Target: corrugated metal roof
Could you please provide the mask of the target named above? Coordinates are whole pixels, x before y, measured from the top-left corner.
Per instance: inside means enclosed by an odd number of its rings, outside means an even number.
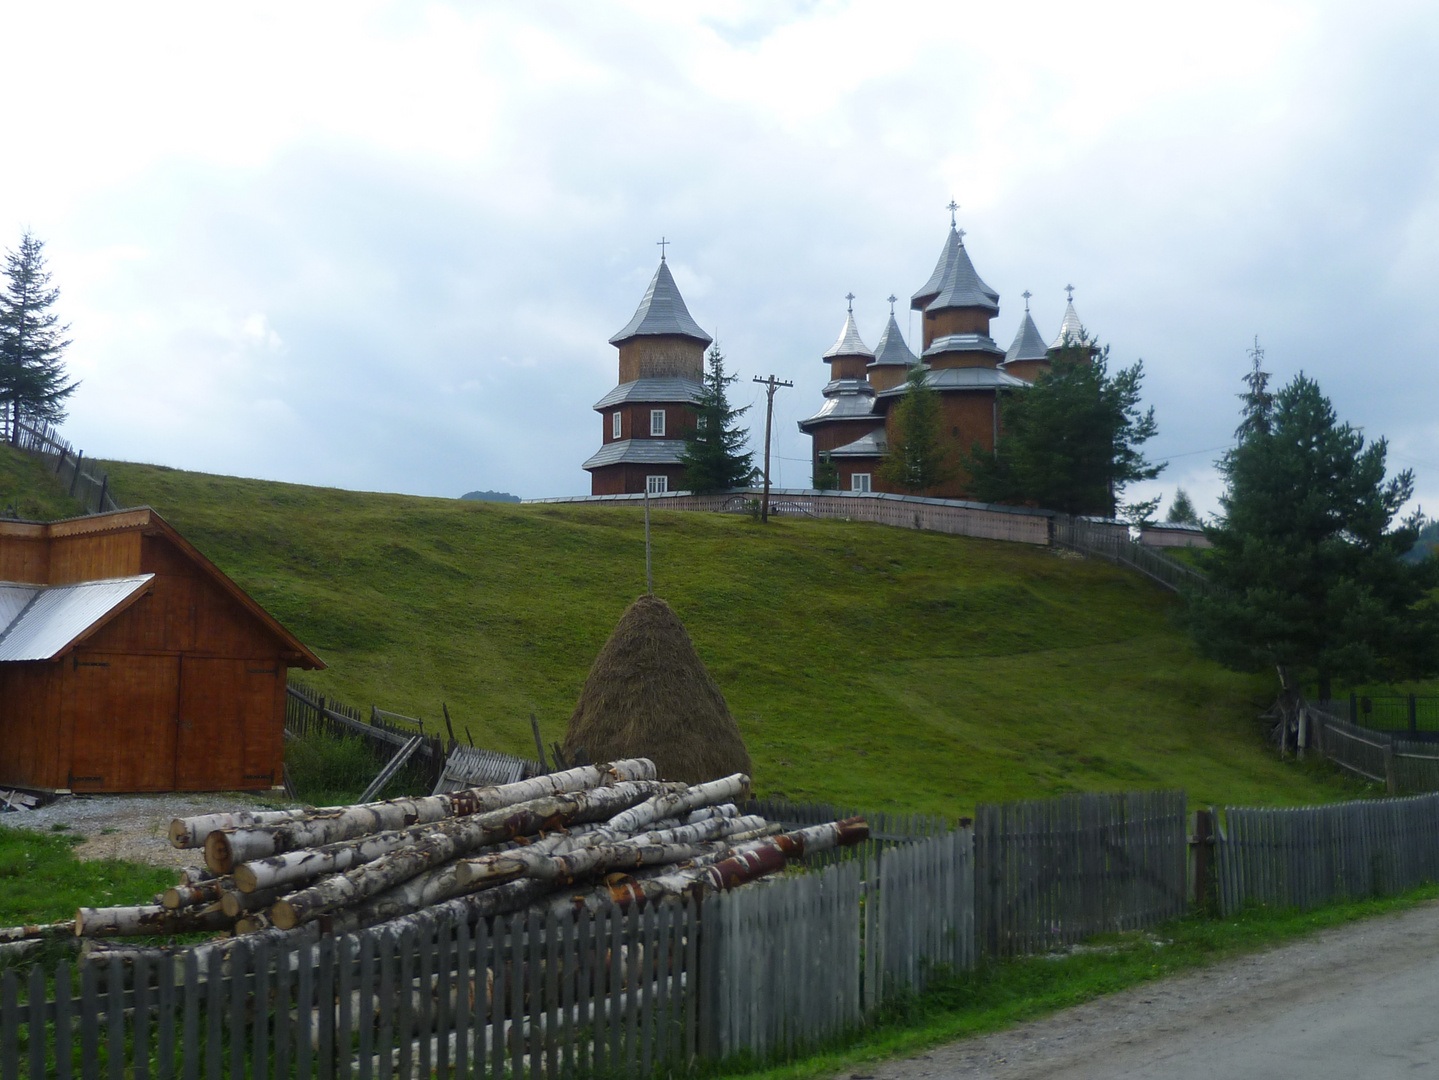
[[[0,582],[0,636],[2,636],[15,619],[33,599],[44,586],[39,585],[4,582]]]
[[[876,365],[898,365],[911,366],[919,362],[907,345],[893,313],[891,313],[890,319],[877,345],[872,363]]]
[[[974,333],[949,334],[935,339],[923,354],[926,358],[947,352],[979,352],[1002,357],[1004,353],[989,335]]]
[[[1047,350],[1043,338],[1032,319],[1030,313],[1026,311],[1017,333],[1005,356],[1005,363],[1020,360],[1047,360]]]
[[[1058,349],[1064,346],[1067,335],[1072,344],[1087,346],[1093,344],[1085,338],[1083,326],[1070,299],[1067,303],[1064,315],[1059,332],[1049,349]]]
[[[138,576],[55,586],[31,586],[35,591],[33,597],[0,633],[0,661],[35,661],[52,659],[83,634],[103,621],[118,607],[144,589],[154,578],[153,573]]]
[[[675,402],[688,403],[696,401],[703,391],[703,384],[698,381],[681,377],[662,377],[658,378],[643,378],[619,385],[607,394],[592,407],[596,410],[602,410],[612,406],[628,402]]]
[[[583,463],[583,468],[590,469],[613,464],[680,464],[685,446],[684,440],[656,439],[624,439],[608,443]]]
[[[888,450],[885,428],[879,428],[852,442],[828,451],[831,457],[855,458],[862,457],[879,457],[885,455]]]
[[[1027,381],[994,368],[984,367],[930,369],[926,374],[926,385],[939,391],[956,391],[1004,388],[1028,388],[1031,384]],[[902,384],[879,393],[877,397],[886,399],[902,396],[906,391],[906,385]]]
[[[845,323],[835,344],[823,354],[823,359],[828,360],[841,357],[856,357],[873,358],[874,354],[862,341],[851,311],[847,313]]]
[[[629,323],[609,339],[611,344],[618,345],[637,336],[677,335],[694,339],[708,346],[712,340],[691,317],[666,262],[662,260],[638,308]]]

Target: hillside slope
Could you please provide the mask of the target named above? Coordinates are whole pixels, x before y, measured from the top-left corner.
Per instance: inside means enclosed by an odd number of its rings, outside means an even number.
[[[64,486],[43,463],[38,457],[0,445],[0,513],[32,520],[50,520],[72,516],[82,512],[77,502],[69,497]]]
[[[653,518],[655,590],[676,608],[738,719],[752,754],[760,794],[957,815],[983,800],[1182,784],[1195,802],[1311,802],[1353,792],[1323,770],[1281,765],[1260,744],[1252,717],[1273,694],[1268,680],[1236,676],[1198,659],[1171,620],[1174,599],[1135,574],[1044,549],[835,521],[774,520],[767,528],[740,516],[657,511]],[[129,501],[150,503],[329,662],[314,681],[342,699],[438,719],[442,700],[479,744],[532,753],[528,715],[537,714],[548,742],[560,738],[592,659],[644,581],[643,512],[606,506],[530,506],[346,492],[113,463],[111,480]]]

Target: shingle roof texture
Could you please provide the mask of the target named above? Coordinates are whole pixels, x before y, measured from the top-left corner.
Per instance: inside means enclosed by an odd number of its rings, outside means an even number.
[[[851,311],[847,313],[845,323],[835,344],[822,355],[825,360],[843,357],[860,357],[871,359],[876,355],[865,344],[861,338]]]
[[[993,368],[982,367],[932,369],[927,372],[925,380],[927,386],[940,391],[956,391],[1013,388],[1028,388],[1031,384],[1027,381]],[[878,398],[891,398],[901,396],[906,392],[906,385],[900,385],[878,393]]]
[[[590,469],[613,464],[681,464],[685,445],[684,440],[656,439],[623,439],[608,443],[583,463],[583,468]]]
[[[877,365],[896,365],[911,366],[918,363],[918,359],[907,346],[893,313],[892,313],[875,350],[872,364]]]
[[[999,295],[978,276],[968,255],[958,230],[952,227],[938,262],[929,280],[912,297],[911,306],[916,310],[943,310],[957,308],[979,308],[997,313]]]
[[[1067,304],[1059,332],[1049,348],[1058,349],[1064,345],[1067,334],[1073,343],[1086,345],[1091,343],[1084,339],[1084,329],[1071,300]]]
[[[1029,312],[1026,311],[1015,337],[1005,356],[1005,363],[1020,360],[1047,360],[1047,347]]]
[[[666,262],[662,259],[640,304],[630,322],[608,340],[616,346],[635,337],[668,335],[687,337],[707,345],[713,341],[691,317]]]
[[[697,400],[703,391],[703,385],[698,381],[681,377],[643,378],[619,385],[593,405],[594,410],[603,410],[612,406],[629,402],[673,402],[688,403]]]

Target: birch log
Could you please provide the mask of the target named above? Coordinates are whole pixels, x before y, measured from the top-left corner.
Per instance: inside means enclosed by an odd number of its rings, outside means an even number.
[[[205,863],[215,873],[228,873],[239,863],[276,854],[382,832],[488,812],[559,793],[585,791],[625,781],[654,780],[656,767],[647,759],[639,758],[577,768],[508,784],[419,798],[404,798],[321,811],[300,820],[269,826],[212,830],[205,840]]]
[[[278,928],[290,929],[317,916],[398,886],[412,877],[484,845],[544,831],[559,829],[571,821],[602,820],[613,817],[616,811],[639,800],[646,790],[644,782],[632,782],[611,787],[554,795],[486,813],[434,824],[431,832],[422,839],[383,858],[325,878],[278,901],[268,913]]]
[[[173,911],[157,905],[78,909],[73,932],[78,937],[153,935],[164,935],[229,929],[233,920],[225,914],[218,902],[209,906],[194,910]]]
[[[193,885],[178,885],[165,890],[159,903],[166,909],[175,910],[196,906],[212,904],[220,900],[227,888],[233,888],[233,880],[221,878],[215,878]]]
[[[684,790],[655,796],[612,818],[604,831],[620,834],[634,833],[653,822],[682,815],[699,808],[716,804],[740,794],[749,784],[749,777],[740,772],[724,778],[688,787]]]
[[[169,828],[169,839],[173,846],[180,849],[202,848],[209,833],[217,829],[240,828],[275,825],[303,818],[317,812],[312,809],[291,809],[274,811],[242,811],[219,813],[174,819]],[[320,813],[338,808],[327,808]]]
[[[0,944],[27,941],[35,941],[74,936],[75,932],[73,919],[46,924],[37,924],[0,928]]]
[[[238,918],[250,913],[258,913],[269,907],[282,896],[281,890],[277,889],[244,892],[234,889],[225,890],[220,899],[222,909],[230,918]],[[237,928],[236,933],[251,932]]]

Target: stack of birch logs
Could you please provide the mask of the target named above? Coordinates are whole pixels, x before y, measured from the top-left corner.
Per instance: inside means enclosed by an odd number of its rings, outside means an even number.
[[[787,832],[757,816],[740,814],[733,801],[749,786],[743,773],[695,786],[658,780],[652,761],[642,758],[582,767],[503,785],[430,796],[320,809],[224,813],[174,820],[169,837],[176,848],[203,849],[205,865],[182,872],[181,882],[145,906],[79,909],[73,932],[84,939],[207,932],[298,942],[436,912],[470,921],[533,907],[576,912],[611,902],[627,907],[667,896],[727,890],[783,868],[789,859],[866,839],[869,829],[861,817]]]

